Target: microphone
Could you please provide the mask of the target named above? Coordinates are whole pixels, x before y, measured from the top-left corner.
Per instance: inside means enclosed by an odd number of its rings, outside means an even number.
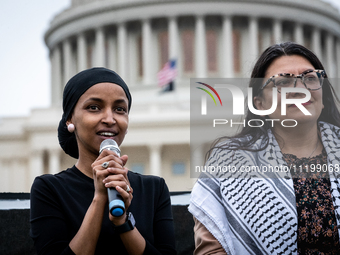
[[[123,199],[117,190],[113,188],[107,188],[108,195],[109,209],[110,212],[112,216],[118,217],[122,215],[124,215],[123,214],[125,210],[125,205]],[[100,146],[99,154],[105,149],[112,151],[114,151],[119,157],[120,155],[120,150],[116,142],[112,139],[107,139],[103,141],[102,142]]]

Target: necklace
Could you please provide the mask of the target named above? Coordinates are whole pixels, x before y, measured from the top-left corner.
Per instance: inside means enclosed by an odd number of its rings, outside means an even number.
[[[304,158],[309,159],[311,157],[318,147],[319,141],[319,140],[318,138],[316,146],[309,156]],[[280,148],[282,152],[282,150],[284,148]],[[286,153],[281,152],[284,154]]]
[[[307,157],[310,158],[316,150],[318,146],[319,142],[319,140],[318,138],[316,146],[314,150],[313,149],[312,153]]]

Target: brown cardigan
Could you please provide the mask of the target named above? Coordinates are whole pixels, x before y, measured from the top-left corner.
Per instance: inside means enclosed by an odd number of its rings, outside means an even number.
[[[225,255],[227,254],[221,245],[218,241],[206,228],[203,224],[194,217],[195,226],[194,227],[194,232],[195,248],[194,255],[208,255],[212,254],[217,255]]]

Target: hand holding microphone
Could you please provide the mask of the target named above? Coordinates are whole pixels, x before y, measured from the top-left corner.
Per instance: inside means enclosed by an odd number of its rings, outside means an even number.
[[[125,204],[123,198],[115,188],[107,188],[108,195],[109,209],[110,212],[112,216],[118,217],[123,215],[125,211]],[[112,151],[114,151],[120,158],[120,150],[117,144],[114,140],[110,139],[106,139],[101,143],[100,147],[99,154],[105,149]],[[106,169],[109,166],[109,162],[103,162],[102,167]],[[126,193],[131,191],[129,185],[127,185]]]

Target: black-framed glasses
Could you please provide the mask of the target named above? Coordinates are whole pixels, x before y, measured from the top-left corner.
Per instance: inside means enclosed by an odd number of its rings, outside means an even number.
[[[296,75],[288,73],[282,73],[275,75],[271,77],[262,85],[261,90],[265,88],[265,86],[266,86],[272,82],[273,82],[273,84],[277,89],[279,93],[282,87],[296,87],[297,81],[297,79],[301,79],[301,80],[303,84],[308,90],[313,91],[317,90],[321,88],[323,84],[325,75],[325,71],[323,70],[308,70],[299,75]]]

